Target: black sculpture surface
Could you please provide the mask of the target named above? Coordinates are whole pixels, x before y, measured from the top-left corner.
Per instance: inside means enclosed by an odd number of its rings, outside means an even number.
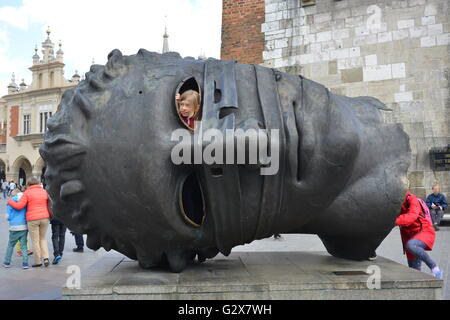
[[[403,183],[410,161],[409,138],[399,125],[382,123],[382,110],[386,107],[376,99],[367,97],[350,98],[333,94],[322,85],[298,76],[280,72],[260,66],[239,64],[232,61],[183,59],[176,53],[157,54],[143,50],[132,56],[124,56],[116,49],[109,55],[106,66],[95,65],[78,86],[65,92],[57,112],[49,121],[45,141],[40,150],[47,165],[45,176],[48,191],[53,201],[54,214],[74,232],[87,234],[87,246],[95,251],[101,247],[108,251],[112,249],[138,261],[143,268],[166,264],[172,271],[180,272],[195,258],[202,262],[221,253],[228,255],[233,247],[271,236],[275,233],[317,233],[332,256],[358,260],[367,259],[392,229],[404,196],[405,187]],[[220,131],[252,128],[279,129],[278,150],[279,166],[275,175],[260,175],[264,165],[205,164],[174,164],[170,155],[177,142],[171,138],[172,132],[183,127],[175,107],[174,96],[186,82],[198,87],[202,94],[202,129],[213,128]]]

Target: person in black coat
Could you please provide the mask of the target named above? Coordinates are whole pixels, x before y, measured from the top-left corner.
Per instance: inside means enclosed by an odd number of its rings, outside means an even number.
[[[55,218],[53,218],[50,223],[51,223],[52,231],[52,240],[54,251],[54,259],[52,263],[52,264],[56,265],[57,264],[61,261],[63,254],[65,244],[65,240],[66,228],[62,222]]]

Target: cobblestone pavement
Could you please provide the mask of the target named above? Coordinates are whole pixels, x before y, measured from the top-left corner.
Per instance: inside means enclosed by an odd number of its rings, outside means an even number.
[[[82,273],[89,273],[93,271],[93,265],[103,258],[121,255],[115,252],[107,252],[102,249],[96,252],[85,248],[85,253],[75,253],[71,251],[75,244],[73,236],[67,231],[66,236],[66,247],[63,261],[57,266],[51,265],[47,268],[21,270],[21,258],[14,254],[11,269],[0,268],[0,299],[59,299],[61,295],[61,288],[65,285],[68,275],[66,271],[68,266],[73,265],[79,266]],[[313,235],[283,235],[281,240],[267,239],[256,241],[249,245],[237,247],[233,251],[324,251],[325,249],[318,237]],[[450,258],[450,226],[444,226],[438,233],[435,248],[431,255],[444,271],[445,280],[444,299],[450,299],[450,289],[447,284],[450,272],[449,262]],[[396,227],[376,251],[379,255],[406,265],[406,260],[402,253],[399,231]],[[8,235],[8,227],[7,222],[4,218],[6,203],[5,199],[0,199],[0,257],[3,261]],[[52,253],[51,234],[50,229],[47,235],[49,246],[49,252]],[[33,262],[32,255],[29,263]],[[428,272],[425,267],[424,271]]]

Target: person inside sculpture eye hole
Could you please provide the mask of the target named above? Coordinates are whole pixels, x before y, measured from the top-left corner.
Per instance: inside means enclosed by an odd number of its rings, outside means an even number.
[[[177,109],[184,123],[191,129],[195,129],[195,123],[198,119],[200,114],[200,97],[199,93],[193,90],[188,90],[181,94],[176,94],[177,105],[178,103]]]
[[[406,253],[409,267],[420,271],[422,262],[425,262],[430,269],[433,275],[437,278],[442,279],[443,275],[442,271],[426,252],[432,250],[435,239],[435,231],[425,212],[416,196],[407,191],[400,213],[396,220],[395,224],[400,227],[402,241],[403,243],[404,253]]]
[[[426,200],[427,205],[430,210],[431,218],[432,216],[433,225],[436,231],[439,231],[439,226],[444,213],[448,206],[446,198],[440,191],[440,184],[435,184],[432,189],[433,193],[428,196]]]

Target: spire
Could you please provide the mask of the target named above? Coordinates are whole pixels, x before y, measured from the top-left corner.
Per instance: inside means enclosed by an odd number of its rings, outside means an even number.
[[[42,44],[42,49],[44,63],[49,63],[55,60],[54,53],[54,45],[50,38],[51,31],[49,26],[46,32],[48,37],[47,38]]]
[[[166,22],[165,28],[165,32],[163,36],[163,46],[162,53],[166,53],[170,51],[169,48],[169,44],[168,40],[169,36],[167,30],[167,24]]]
[[[208,59],[206,57],[205,51],[202,49],[204,48],[202,48],[198,57],[199,60],[204,60]]]

